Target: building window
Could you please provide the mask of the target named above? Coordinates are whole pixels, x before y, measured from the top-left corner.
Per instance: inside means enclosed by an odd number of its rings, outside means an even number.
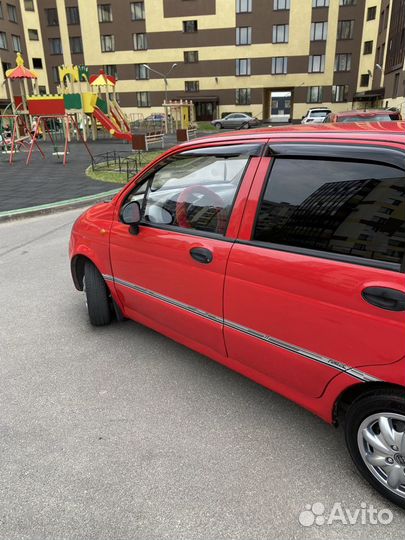
[[[239,76],[247,76],[251,75],[251,61],[248,57],[244,59],[237,59],[236,62],[236,75]]]
[[[24,5],[25,11],[35,11],[34,4],[33,0],[24,0]]]
[[[70,7],[66,7],[66,11],[67,23],[69,25],[75,25],[80,24],[79,8],[76,6],[72,6]]]
[[[115,36],[113,35],[101,35],[101,51],[104,52],[114,52],[115,50]]]
[[[4,18],[2,5],[0,0],[0,19],[3,19]]]
[[[103,68],[106,75],[114,77],[116,80],[118,76],[117,66],[115,65],[104,65]]]
[[[354,23],[354,20],[342,20],[338,22],[338,26],[337,39],[345,40],[354,38],[353,37]]]
[[[185,91],[188,92],[198,92],[199,90],[199,81],[185,81]]]
[[[197,20],[191,20],[187,21],[183,21],[183,32],[186,33],[193,33],[198,31],[198,27]]]
[[[39,37],[38,30],[34,29],[28,29],[28,34],[29,40],[34,41],[39,41]]]
[[[245,13],[252,12],[252,0],[236,0],[236,13]]]
[[[149,92],[136,92],[136,102],[138,107],[150,107],[150,96]]]
[[[357,0],[340,0],[339,5],[342,6],[355,6],[357,4]]]
[[[59,79],[59,68],[56,66],[52,66],[52,78],[54,83],[58,84],[60,82]]]
[[[236,90],[235,103],[238,105],[250,105],[251,103],[251,89],[249,88],[241,88]]]
[[[13,5],[7,4],[7,8],[9,21],[16,23],[17,23],[18,19],[17,18],[17,10],[15,6]]]
[[[369,84],[369,78],[370,78],[369,74],[362,74],[360,78],[360,87],[367,87]]]
[[[307,101],[309,103],[319,103],[323,101],[323,87],[319,86],[312,86],[308,88]]]
[[[32,58],[32,65],[34,69],[43,69],[43,65],[42,60],[41,58]]]
[[[237,27],[236,30],[236,45],[250,45],[252,41],[252,28],[250,27]]]
[[[275,75],[280,74],[286,74],[287,72],[287,68],[288,58],[286,57],[273,57],[272,59],[271,70],[271,74]]]
[[[335,64],[334,71],[337,72],[341,72],[350,71],[351,69],[351,64],[352,54],[350,53],[340,53],[335,55]]]
[[[325,55],[310,55],[309,58],[308,72],[311,73],[323,73],[325,68]]]
[[[71,53],[74,54],[79,54],[83,52],[82,40],[80,36],[76,36],[78,37],[71,37],[69,38],[70,44]]]
[[[21,41],[20,36],[16,35],[11,35],[12,41],[13,52],[21,52],[22,48],[21,45]]]
[[[280,25],[273,25],[273,31],[272,42],[275,43],[288,43],[289,39],[289,25],[287,24],[282,24]]]
[[[49,9],[45,9],[46,17],[48,26],[58,26],[58,18],[57,9],[55,8],[47,8]]]
[[[108,22],[112,22],[113,18],[112,13],[112,9],[111,4],[99,4],[98,7],[98,19],[100,23]]]
[[[314,22],[312,23],[311,24],[311,41],[323,41],[327,39],[328,23],[326,22]]]
[[[371,6],[373,7],[369,7],[367,11],[367,21],[374,20],[376,19],[376,6]]]
[[[198,51],[184,51],[184,63],[197,63],[199,60]]]
[[[373,41],[366,41],[365,43],[364,41],[363,54],[372,54],[373,48]]]
[[[142,64],[136,64],[135,67],[135,78],[138,80],[145,80],[149,79],[149,70]]]
[[[50,38],[49,40],[50,50],[51,54],[62,54],[62,46],[61,39],[59,38]]]
[[[313,0],[312,3],[312,7],[315,8],[324,7],[328,7],[329,5],[329,0]]]
[[[132,2],[131,5],[131,19],[134,20],[144,20],[145,18],[145,12],[144,1],[140,1],[138,2]]]
[[[343,102],[347,101],[348,93],[348,85],[333,85],[332,88],[332,102]]]
[[[147,45],[147,37],[146,33],[135,33],[137,34],[133,34],[133,42],[134,50],[145,50],[148,48]]]
[[[290,0],[273,0],[273,10],[289,10],[290,8]]]
[[[1,31],[0,34],[0,49],[6,49],[8,48],[7,44],[7,40],[6,33]]]

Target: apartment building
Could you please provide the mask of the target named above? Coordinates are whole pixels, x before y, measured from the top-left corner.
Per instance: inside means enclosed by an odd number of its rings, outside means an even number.
[[[121,105],[129,112],[139,112],[145,115],[160,109],[164,99],[190,99],[196,104],[197,119],[208,120],[225,112],[239,111],[250,112],[260,118],[269,118],[275,103],[272,94],[281,92],[291,98],[284,100],[295,122],[303,116],[308,107],[326,105],[336,111],[358,107],[390,104],[403,107],[404,97],[404,0],[47,0],[0,0],[0,58],[4,69],[14,61],[15,51],[20,47],[28,66],[40,73],[40,86],[48,92],[55,92],[58,80],[57,65],[86,64],[93,73],[102,69],[120,79],[117,88]],[[0,98],[5,99],[5,86],[0,72]],[[12,36],[19,36],[19,42]]]

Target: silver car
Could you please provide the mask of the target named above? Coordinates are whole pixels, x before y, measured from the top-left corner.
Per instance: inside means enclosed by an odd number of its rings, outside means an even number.
[[[220,119],[216,119],[210,122],[218,129],[225,128],[230,128],[243,129],[258,126],[260,121],[256,118],[243,113],[231,113]]]

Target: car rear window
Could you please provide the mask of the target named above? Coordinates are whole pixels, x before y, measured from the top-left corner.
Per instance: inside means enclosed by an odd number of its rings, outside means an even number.
[[[401,264],[404,258],[405,246],[405,172],[394,167],[367,162],[284,158],[275,160],[261,203],[254,232],[254,240],[275,245],[282,245],[353,256],[363,259]]]
[[[394,121],[399,119],[397,114],[389,115],[391,114],[380,114],[382,115],[357,116],[337,117],[337,122],[349,123],[354,122],[381,122]]]

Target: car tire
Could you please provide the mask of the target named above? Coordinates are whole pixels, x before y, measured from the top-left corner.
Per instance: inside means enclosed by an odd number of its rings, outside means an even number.
[[[216,122],[214,125],[216,129],[220,129],[222,128],[222,124],[220,122]]]
[[[345,415],[345,435],[347,447],[354,463],[361,474],[379,493],[400,507],[405,509],[405,392],[393,389],[373,392],[354,401]]]
[[[112,312],[108,289],[102,276],[96,267],[92,263],[88,262],[85,264],[84,277],[84,288],[86,296],[88,313],[90,322],[93,326],[104,326],[109,324],[112,319]]]
[[[241,126],[245,129],[250,129],[251,127],[249,123],[248,122],[242,125],[244,126]]]

